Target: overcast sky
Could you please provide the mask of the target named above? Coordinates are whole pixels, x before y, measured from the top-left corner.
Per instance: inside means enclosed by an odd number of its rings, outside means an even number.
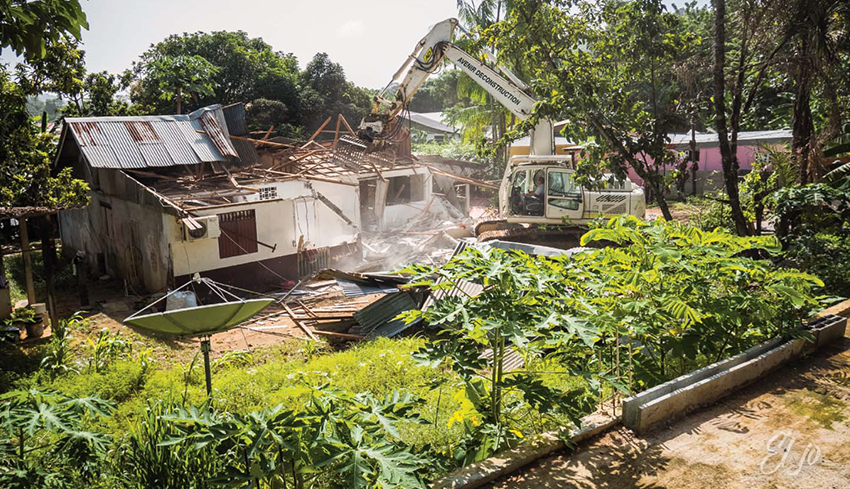
[[[327,52],[332,60],[342,65],[348,78],[358,85],[370,88],[383,87],[430,26],[443,19],[456,16],[456,0],[314,0],[310,1],[280,0],[82,0],[81,4],[88,17],[90,30],[82,33],[88,71],[120,72],[127,68],[151,45],[174,33],[222,30],[244,30],[252,37],[260,37],[274,49],[295,54],[302,69],[317,52]],[[15,57],[5,49],[1,59],[9,64]]]

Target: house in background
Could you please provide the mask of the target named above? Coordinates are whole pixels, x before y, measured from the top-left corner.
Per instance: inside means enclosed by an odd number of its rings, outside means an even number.
[[[695,154],[698,164],[698,170],[696,174],[697,193],[713,192],[724,189],[722,171],[722,160],[717,133],[697,133],[695,135],[697,153]],[[766,131],[746,131],[738,133],[737,157],[739,164],[739,174],[744,175],[750,172],[761,148],[767,145],[792,144],[792,130],[768,130]],[[685,153],[690,149],[691,134],[667,134],[670,139],[669,147],[676,152]],[[631,170],[630,175],[633,181],[643,183]],[[690,180],[686,185],[688,190],[692,189]]]
[[[696,174],[697,193],[712,192],[723,189],[721,156],[719,148],[719,141],[716,133],[695,133],[697,151],[696,156],[699,168]],[[769,130],[767,131],[745,131],[738,134],[737,154],[741,175],[749,173],[761,147],[767,145],[790,144],[792,139],[792,130]],[[668,149],[677,153],[685,153],[690,150],[691,134],[669,133]],[[565,155],[575,152],[577,158],[580,158],[580,147],[563,137],[556,136],[556,155]],[[529,154],[529,140],[527,136],[513,142],[510,148],[510,156]],[[629,179],[642,186],[644,181],[630,168]],[[558,135],[567,121],[555,122],[555,130]],[[689,194],[693,184],[688,180],[686,187]]]
[[[425,142],[434,142],[441,143],[449,140],[455,137],[458,133],[458,129],[448,124],[444,120],[444,114],[441,112],[419,113],[415,112],[403,112],[399,115],[412,130],[413,134],[417,132],[423,133],[425,138]]]
[[[242,104],[222,108],[218,105],[203,108],[188,115],[121,117],[66,118],[60,139],[57,165],[73,167],[75,176],[89,183],[91,200],[87,208],[60,212],[60,235],[65,253],[83,251],[91,269],[123,279],[135,291],[155,292],[187,282],[195,272],[218,281],[255,290],[274,287],[287,280],[295,280],[361,251],[357,176],[343,175],[336,179],[310,179],[310,175],[291,175],[262,168],[252,142],[239,135],[247,132]]]

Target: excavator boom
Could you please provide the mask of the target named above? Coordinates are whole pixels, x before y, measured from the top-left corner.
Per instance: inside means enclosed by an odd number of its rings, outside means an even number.
[[[555,155],[555,138],[552,120],[540,117],[529,135],[529,156],[514,156],[506,167],[499,192],[500,220],[478,223],[476,230],[479,237],[519,239],[524,237],[533,242],[542,240],[541,227],[571,223],[564,229],[549,228],[556,237],[574,245],[585,224],[599,216],[627,214],[643,216],[645,208],[644,192],[630,181],[615,182],[602,189],[586,189],[576,185],[573,178],[575,155]],[[371,113],[363,119],[358,129],[358,137],[374,145],[393,140],[400,126],[399,116],[426,79],[441,67],[443,60],[448,59],[519,119],[525,121],[531,117],[536,101],[526,85],[507,69],[498,65],[496,69],[459,48],[450,41],[459,21],[452,18],[436,24],[419,42],[385,88],[374,98]],[[495,62],[495,56],[485,50],[484,54]]]

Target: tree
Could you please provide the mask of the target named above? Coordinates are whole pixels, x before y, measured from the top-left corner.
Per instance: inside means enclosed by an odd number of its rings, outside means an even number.
[[[408,104],[408,108],[412,111],[417,112],[440,112],[462,103],[461,97],[459,97],[458,88],[459,79],[462,77],[461,71],[456,69],[445,69],[439,75],[428,78],[425,82],[414,95]]]
[[[625,178],[629,168],[633,169],[653,193],[665,218],[672,219],[665,196],[672,180],[669,169],[676,155],[668,149],[667,133],[684,124],[685,117],[677,103],[679,88],[673,64],[689,55],[697,41],[681,28],[679,16],[666,12],[661,0],[637,0],[629,2],[606,1],[599,4],[560,2],[553,5],[532,0],[516,1],[507,20],[488,32],[502,55],[519,57],[526,60],[525,66],[533,70],[533,87],[542,97],[535,110],[536,117],[566,117],[569,121],[563,133],[573,141],[586,144],[579,170],[586,185],[599,179],[601,172],[611,172],[617,178]],[[522,127],[528,129],[533,121],[527,121]]]
[[[249,130],[258,131],[266,131],[271,127],[276,127],[280,133],[281,126],[287,119],[289,110],[284,103],[276,100],[261,99],[253,100],[246,108],[247,112],[246,120]]]
[[[88,200],[88,187],[83,181],[72,178],[71,169],[55,169],[52,164],[55,145],[51,134],[42,133],[27,113],[27,97],[25,91],[10,79],[7,72],[0,71],[0,159],[3,163],[0,167],[0,207],[35,206],[58,208],[85,205]]]
[[[310,130],[317,127],[329,116],[341,113],[351,123],[357,123],[368,113],[371,106],[371,97],[367,91],[346,80],[344,70],[340,64],[333,62],[326,53],[317,53],[307,65],[301,75],[301,89],[303,121],[305,126]]]
[[[22,55],[31,60],[45,56],[47,45],[72,37],[79,41],[82,29],[88,29],[87,20],[78,0],[3,0],[0,4],[0,51],[8,46],[18,55]]]
[[[462,125],[465,139],[478,138],[477,153],[489,156],[494,160],[491,171],[494,175],[501,175],[507,162],[507,144],[503,139],[507,131],[509,118],[513,121],[513,117],[506,108],[496,102],[484,89],[467,77],[461,77],[458,82],[458,95],[471,101],[470,105],[462,109],[457,108],[449,113],[449,121]],[[505,0],[482,0],[477,3],[473,0],[456,0],[460,21],[466,26],[467,30],[479,33],[502,21],[511,12],[512,2]],[[458,44],[463,48],[469,49],[473,54],[480,50],[482,43],[477,43],[468,39],[458,39]],[[518,69],[517,63],[510,63],[509,57],[502,57],[499,61],[503,65]],[[495,42],[491,39],[482,39],[490,50],[495,46]],[[485,132],[484,127],[489,124],[489,142],[484,139]],[[469,132],[470,127],[472,132],[471,138]]]
[[[726,83],[724,69],[726,65],[726,9],[725,0],[714,0],[715,15],[713,84],[714,88],[715,129],[718,135],[724,183],[737,233],[741,236],[745,236],[749,234],[747,223],[741,207],[737,176],[739,167],[735,142],[737,134],[735,123],[740,112],[740,97],[736,97],[733,106],[733,137],[730,143],[726,114]],[[746,55],[746,50],[742,48],[741,61],[742,65]],[[741,94],[738,90],[736,95]]]
[[[62,100],[67,100],[71,103],[61,110],[64,115],[77,117],[94,116],[127,115],[138,112],[138,108],[132,107],[124,101],[118,99],[118,93],[128,87],[129,80],[126,74],[122,76],[110,74],[104,71],[97,73],[87,73],[85,66],[85,53],[74,41],[61,41],[47,45],[44,57],[25,61],[17,65],[15,70],[18,84],[28,96],[37,96],[43,93],[54,93]]]
[[[785,35],[792,45],[791,61],[789,73],[796,82],[794,97],[792,124],[793,135],[792,146],[800,172],[800,181],[804,184],[810,181],[817,181],[829,170],[819,163],[822,144],[840,135],[843,120],[847,114],[846,103],[842,103],[839,96],[840,91],[847,88],[846,73],[847,59],[850,54],[850,4],[842,0],[794,0],[791,9],[785,9]],[[813,113],[819,104],[822,108],[822,121],[818,132],[816,117]],[[819,95],[821,100],[812,100]]]
[[[199,56],[217,69],[211,78],[212,90],[193,99],[182,101],[187,111],[216,103],[227,104],[252,101],[261,98],[282,101],[288,109],[287,123],[300,123],[300,109],[298,88],[299,76],[297,59],[291,54],[275,51],[260,38],[250,38],[246,32],[215,31],[210,33],[200,32],[169,36],[143,53],[133,67],[136,79],[131,89],[131,100],[148,108],[149,113],[172,113],[174,104],[161,98],[159,84],[144,77],[150,66],[163,58],[188,57]]]
[[[215,77],[220,70],[202,57],[197,55],[189,56],[185,55],[171,56],[165,55],[153,60],[146,65],[143,74],[146,83],[158,89],[160,99],[168,102],[175,101],[177,114],[182,114],[183,96],[188,94],[194,102],[200,97],[212,95],[214,89]]]

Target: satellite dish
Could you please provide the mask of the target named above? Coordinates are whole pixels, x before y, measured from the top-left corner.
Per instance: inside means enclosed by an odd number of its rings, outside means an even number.
[[[150,314],[129,317],[124,322],[129,325],[157,333],[184,336],[199,336],[210,335],[226,331],[249,319],[273,302],[273,299],[251,299],[237,302],[228,302],[198,306]]]
[[[227,291],[211,279],[201,277],[196,273],[192,280],[170,292],[124,320],[125,324],[157,333],[182,337],[201,337],[201,350],[204,356],[207,393],[211,395],[211,374],[209,356],[211,335],[226,331],[251,318],[273,302],[271,298],[253,299],[244,299]],[[224,302],[180,308],[142,315],[141,313],[192,284],[204,284]]]

